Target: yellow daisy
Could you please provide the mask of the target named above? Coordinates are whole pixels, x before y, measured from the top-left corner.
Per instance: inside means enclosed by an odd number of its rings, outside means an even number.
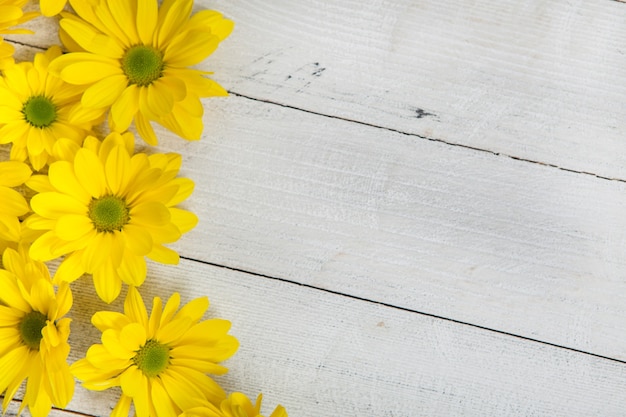
[[[157,139],[150,122],[154,120],[187,140],[198,140],[202,132],[202,112],[201,97],[226,95],[226,91],[213,81],[204,76],[208,73],[188,67],[198,64],[214,51],[220,42],[230,34],[234,24],[215,11],[205,10],[192,14],[193,0],[164,0],[159,7],[158,0],[131,0],[127,1],[103,0],[95,4],[82,0],[69,0],[77,15],[65,14],[60,23],[60,37],[68,49],[73,52],[56,59],[50,68],[64,80],[71,84],[88,86],[81,103],[87,108],[98,109],[105,113],[110,107],[109,122],[113,130],[126,131],[133,120],[141,137],[151,144],[157,144]],[[81,117],[75,115],[75,120],[82,121]]]
[[[62,54],[59,46],[53,46],[44,53],[37,53],[33,62],[19,63],[5,70],[4,77],[0,79],[0,144],[12,143],[11,159],[22,161],[28,160],[35,170],[39,170],[45,166],[56,140],[61,137],[73,140],[80,144],[95,120],[89,120],[81,124],[70,123],[68,119],[70,111],[79,104],[85,87],[70,85],[48,73],[48,63]]]
[[[9,248],[5,250],[2,259],[4,269],[0,270],[0,353],[0,394],[4,394],[3,407],[4,411],[26,378],[26,389],[20,411],[27,405],[33,417],[46,417],[53,406],[65,407],[72,398],[74,390],[74,381],[67,360],[70,348],[67,341],[70,331],[70,319],[62,317],[70,310],[72,303],[72,295],[67,283],[61,284],[55,294],[47,267],[42,263],[29,260],[26,249],[20,248],[19,252]]]
[[[122,394],[111,416],[116,417],[126,417],[133,402],[137,417],[176,417],[184,410],[208,403],[219,404],[225,397],[224,390],[206,374],[224,374],[228,369],[217,364],[233,355],[238,347],[237,339],[227,334],[231,323],[221,319],[211,319],[200,321],[209,305],[207,297],[197,298],[179,309],[180,299],[179,293],[174,293],[163,307],[160,297],[154,297],[151,314],[149,318],[142,298],[134,286],[130,286],[124,305],[124,313],[102,311],[93,315],[92,322],[102,333],[101,343],[90,347],[85,357],[72,365],[72,373],[90,390],[103,390],[117,386],[121,386]]]
[[[37,12],[32,12],[24,13],[22,9],[29,0],[0,0],[0,35],[9,34],[32,34],[32,31],[24,29],[12,29],[12,27],[23,23],[37,16]],[[0,70],[4,69],[10,66],[14,63],[13,55],[15,50],[12,45],[8,43],[0,36]]]
[[[220,407],[224,417],[263,417],[261,414],[261,409],[262,395],[259,394],[254,405],[251,402],[244,394],[237,392],[229,395],[227,399],[223,400]],[[286,410],[281,406],[279,404],[269,417],[288,417]]]
[[[162,244],[173,242],[196,225],[197,217],[191,212],[175,207],[190,195],[195,184],[189,179],[176,177],[182,160],[179,154],[133,154],[133,138],[131,134],[112,133],[101,143],[92,136],[85,140],[85,146],[77,150],[71,161],[62,160],[51,163],[48,175],[49,185],[39,185],[52,190],[38,193],[30,201],[34,213],[25,220],[26,226],[32,229],[46,231],[31,245],[30,254],[34,259],[45,261],[66,255],[55,276],[55,282],[65,281],[72,282],[85,273],[92,274],[98,296],[106,302],[111,302],[119,295],[122,281],[137,286],[142,284],[146,276],[146,257],[161,263],[176,264],[179,260],[178,254]]]

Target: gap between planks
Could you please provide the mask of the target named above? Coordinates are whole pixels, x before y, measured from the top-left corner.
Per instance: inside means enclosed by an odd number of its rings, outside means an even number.
[[[301,108],[290,105],[268,100],[257,98],[242,94],[229,90],[229,94],[238,97],[267,104],[274,105],[315,115],[323,117],[357,124],[417,138],[446,145],[484,153],[500,157],[508,158],[517,161],[534,164],[556,169],[567,172],[590,176],[604,180],[626,183],[626,179],[607,177],[591,172],[576,170],[549,163],[542,162],[485,149],[457,143],[449,142],[442,139],[429,137],[392,128],[357,120],[339,116],[335,116]],[[625,2],[626,0],[616,0]]]
[[[582,350],[540,340],[513,333],[487,327],[443,316],[417,310],[398,306],[388,303],[373,300],[341,292],[308,284],[302,283],[284,278],[272,276],[243,269],[188,257],[180,256],[181,259],[206,265],[225,269],[230,271],[243,273],[261,278],[263,278],[311,289],[335,295],[369,303],[422,316],[462,325],[530,342],[544,345],[577,353],[622,364],[626,364],[626,360],[622,360]]]

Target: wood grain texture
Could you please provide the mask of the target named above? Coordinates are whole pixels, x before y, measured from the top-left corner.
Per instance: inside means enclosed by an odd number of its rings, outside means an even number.
[[[146,301],[155,295],[166,297],[174,291],[180,291],[183,302],[205,294],[212,301],[208,316],[230,319],[233,324],[231,332],[242,342],[239,352],[226,362],[230,372],[218,380],[229,390],[239,389],[252,396],[263,390],[266,416],[278,402],[286,407],[291,417],[317,416],[326,417],[354,415],[436,417],[465,416],[586,417],[590,416],[621,417],[626,406],[626,368],[621,364],[432,318],[279,281],[270,280],[184,260],[178,267],[151,265],[148,280],[141,290]],[[72,312],[72,359],[78,358],[100,336],[88,323],[91,314],[105,307],[99,300],[95,300],[90,280],[81,280],[73,287],[77,304]],[[117,397],[115,392],[88,392],[79,389],[68,409],[90,415],[107,416]],[[109,308],[120,309],[121,300]]]
[[[236,97],[208,102],[206,135],[200,142],[188,143],[162,135],[160,151],[177,151],[184,155],[183,173],[196,181],[196,191],[186,204],[201,217],[199,226],[178,243],[181,253],[187,257],[281,278],[410,309],[467,322],[615,358],[625,359],[626,307],[622,301],[626,290],[626,229],[623,214],[626,208],[626,185],[432,142],[418,140],[414,137]]]
[[[559,0],[499,1],[348,1],[321,0],[309,2],[217,1],[210,4],[233,18],[238,24],[228,46],[219,50],[205,66],[216,71],[216,78],[233,91],[253,97],[426,137],[612,178],[626,179],[626,125],[622,116],[626,106],[626,55],[623,41],[626,37],[626,9],[623,4],[602,0],[564,2]]]

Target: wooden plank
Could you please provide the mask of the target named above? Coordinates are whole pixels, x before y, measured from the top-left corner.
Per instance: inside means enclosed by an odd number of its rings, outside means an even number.
[[[237,25],[232,37],[201,67],[215,72],[214,77],[230,90],[251,97],[406,132],[415,135],[608,177],[626,179],[626,123],[623,116],[626,105],[626,58],[623,45],[626,34],[626,9],[622,3],[604,0],[572,1],[547,0],[411,1],[314,0],[305,2],[252,0],[244,2],[196,0],[196,9],[215,8],[235,20]],[[52,20],[39,19],[27,25],[38,30],[36,36],[11,37],[35,45],[46,46],[57,41]]]
[[[206,114],[207,135],[199,142],[190,143],[170,138],[161,130],[160,151],[177,151],[184,155],[183,174],[196,181],[196,189],[186,206],[200,216],[200,225],[176,245],[184,256],[277,277],[410,309],[455,319],[620,359],[626,359],[623,295],[626,291],[626,226],[626,184],[563,171],[427,141],[392,132],[235,97],[211,101]]]
[[[396,309],[283,282],[257,277],[184,260],[178,267],[151,265],[148,281],[141,289],[146,300],[155,295],[166,297],[173,291],[180,291],[183,302],[206,294],[211,300],[210,316],[230,319],[233,323],[232,333],[241,341],[240,351],[226,363],[231,371],[219,380],[228,390],[239,389],[251,396],[263,390],[266,416],[276,403],[282,403],[292,417],[311,415],[324,416],[372,415],[379,416],[549,416],[604,416],[622,416],[626,401],[626,368],[623,364]],[[72,326],[73,360],[84,353],[90,343],[96,342],[99,335],[87,322],[92,313],[105,307],[93,295],[90,280],[79,280],[74,287],[75,301]],[[108,415],[117,397],[108,392],[88,393],[79,389],[69,409],[92,415]],[[120,309],[120,301],[110,308]]]

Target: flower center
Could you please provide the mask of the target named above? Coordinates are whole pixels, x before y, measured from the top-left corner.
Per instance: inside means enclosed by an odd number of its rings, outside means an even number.
[[[38,96],[31,96],[24,104],[22,111],[27,122],[34,127],[43,128],[50,126],[56,119],[57,112],[56,107],[50,99],[42,95]]]
[[[47,321],[47,317],[43,314],[37,311],[31,311],[23,317],[22,321],[20,322],[19,329],[22,339],[25,345],[34,350],[39,350],[40,342],[43,337],[42,330],[46,325]]]
[[[98,232],[112,232],[116,230],[120,231],[130,220],[129,209],[124,199],[120,197],[112,195],[108,195],[97,199],[93,198],[88,207],[88,215]]]
[[[162,344],[155,340],[150,339],[138,350],[136,355],[132,359],[135,365],[148,377],[156,377],[168,367],[169,363],[169,354],[170,348],[167,346]]]
[[[150,46],[142,45],[136,45],[129,48],[125,53],[121,60],[122,69],[129,80],[130,84],[136,84],[139,86],[147,86],[157,79],[161,77],[164,65],[162,54],[160,51]]]

